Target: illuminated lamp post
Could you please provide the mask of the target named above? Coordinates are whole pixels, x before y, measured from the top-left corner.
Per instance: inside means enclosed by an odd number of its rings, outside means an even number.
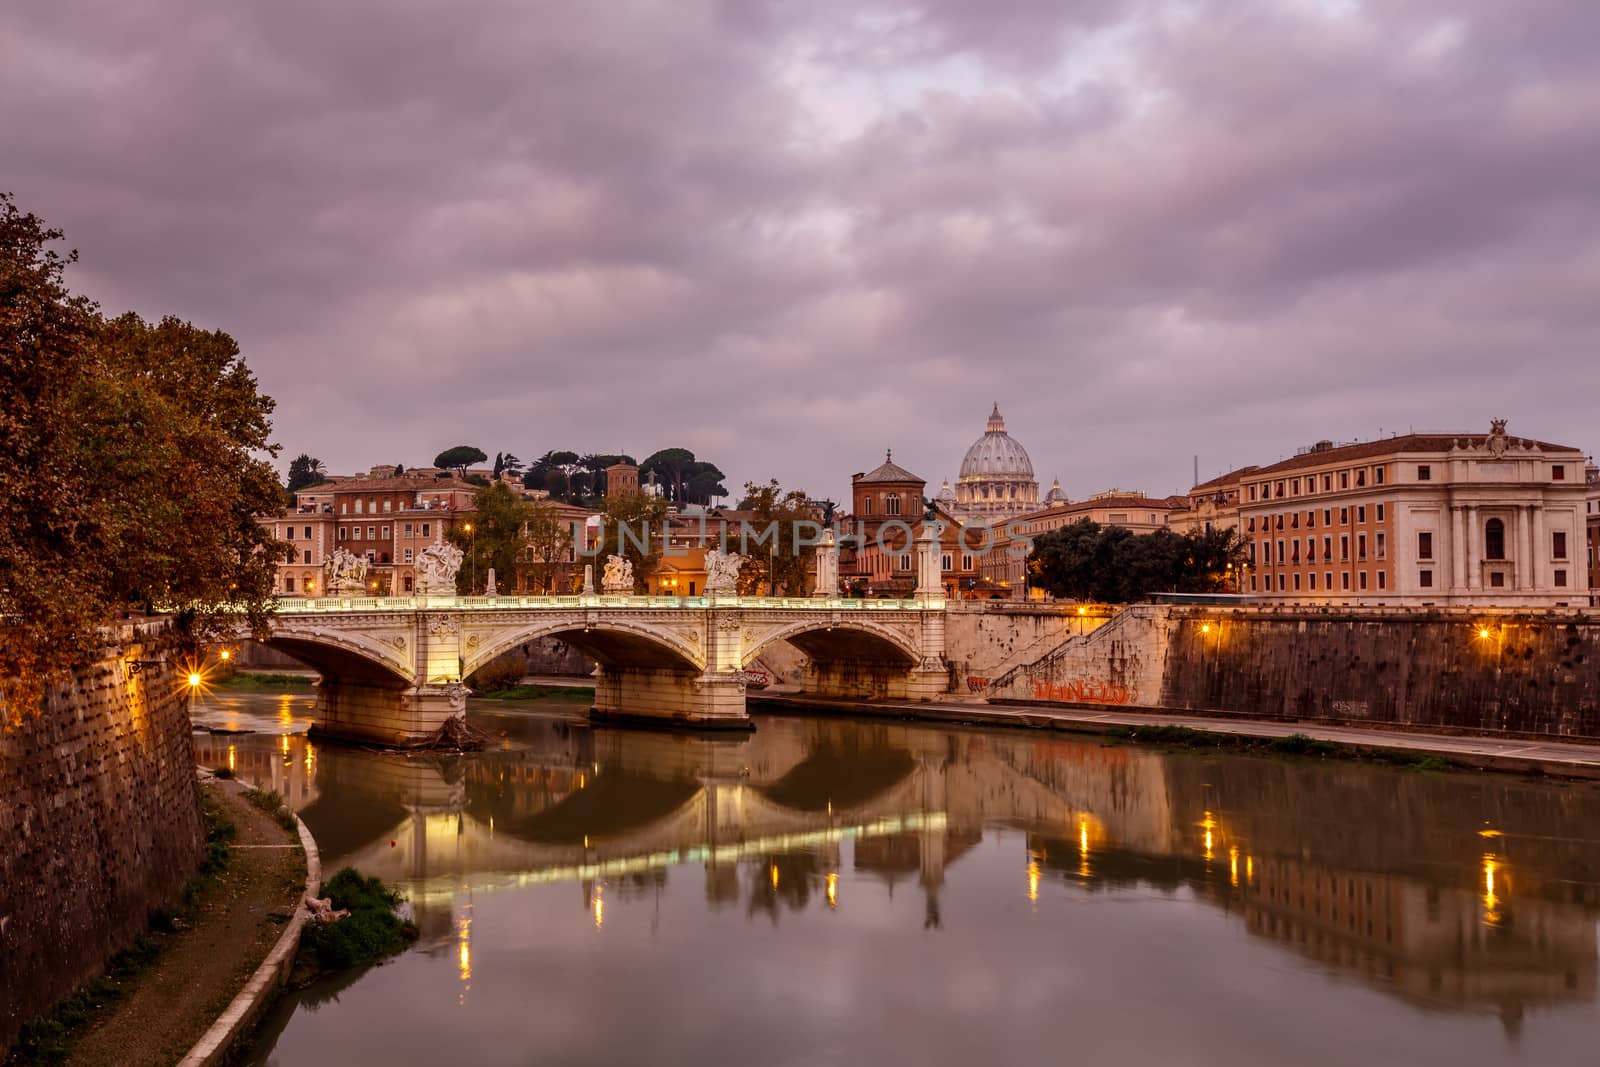
[[[475,540],[475,527],[473,523],[467,521],[464,525],[464,529],[470,536],[470,549],[471,557],[469,593],[476,588],[476,563]]]

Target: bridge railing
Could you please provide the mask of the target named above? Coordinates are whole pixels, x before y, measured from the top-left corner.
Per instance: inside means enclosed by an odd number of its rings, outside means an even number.
[[[672,610],[723,608],[860,611],[864,612],[942,610],[947,606],[943,597],[926,600],[803,597],[727,596],[601,595],[550,595],[468,596],[442,595],[278,597],[275,610],[282,615],[305,614],[438,611],[571,610],[577,608],[667,609]]]

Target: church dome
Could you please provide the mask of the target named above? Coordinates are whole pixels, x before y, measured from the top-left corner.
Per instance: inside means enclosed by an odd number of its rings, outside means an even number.
[[[1005,424],[996,402],[985,432],[967,451],[960,468],[960,481],[990,480],[994,479],[1032,481],[1034,476],[1030,458],[1026,450],[1005,431]]]
[[[984,435],[969,448],[962,462],[955,492],[960,513],[967,517],[1011,514],[1029,511],[1038,506],[1038,488],[1029,456],[1025,449],[1006,432],[1005,423],[996,403],[989,418]]]

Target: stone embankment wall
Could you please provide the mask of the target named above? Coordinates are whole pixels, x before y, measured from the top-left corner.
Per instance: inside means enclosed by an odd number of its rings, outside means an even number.
[[[1043,658],[998,680],[990,698],[1236,713],[1268,718],[1600,738],[1600,624],[1577,611],[1536,615],[1484,612],[1413,612],[1396,609],[1328,612],[1299,610],[1137,606],[1120,612],[1109,624],[1081,639],[1071,639]]]
[[[1055,604],[1012,603],[1000,601],[951,601],[946,612],[946,659],[951,667],[953,688],[958,695],[984,697],[993,682],[1015,668],[1037,661],[1072,637],[1087,635],[1108,621],[1115,613],[1105,608]]]
[[[171,905],[202,860],[205,844],[183,679],[171,666],[152,662],[137,668],[162,623],[146,623],[112,632],[102,660],[78,674],[74,684],[50,692],[41,711],[0,734],[0,1051],[14,1039],[21,1026],[100,971],[105,961],[146,929],[150,911]]]

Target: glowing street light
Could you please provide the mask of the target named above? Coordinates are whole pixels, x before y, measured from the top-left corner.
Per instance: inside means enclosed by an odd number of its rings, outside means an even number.
[[[190,672],[187,677],[187,683],[191,690],[196,689],[202,684],[203,679],[201,674],[197,672]]]

